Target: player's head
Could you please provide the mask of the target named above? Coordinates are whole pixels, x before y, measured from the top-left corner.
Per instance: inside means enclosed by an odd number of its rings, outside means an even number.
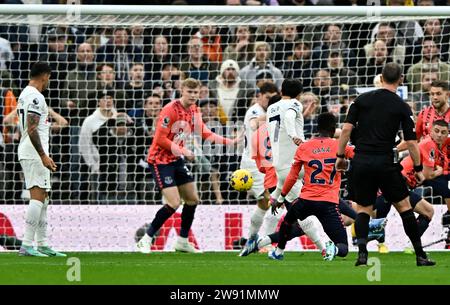
[[[401,84],[403,81],[402,67],[398,64],[393,62],[389,62],[391,63],[388,63],[383,67],[382,72],[381,80],[383,84],[397,85],[397,86]]]
[[[185,107],[187,107],[196,103],[199,98],[200,90],[201,83],[197,80],[192,78],[187,78],[182,82],[181,87],[181,101]]]
[[[322,136],[333,137],[335,133],[337,121],[337,119],[335,115],[329,112],[324,112],[319,115],[317,119],[317,127],[318,133]]]
[[[435,142],[439,145],[441,145],[445,143],[449,134],[449,125],[446,121],[441,119],[442,120],[437,120],[433,122],[431,132],[430,134],[434,142]]]
[[[47,63],[43,62],[35,62],[31,68],[30,75],[30,79],[34,81],[39,83],[41,91],[45,90],[47,88],[52,70],[51,69],[51,68]]]
[[[278,89],[275,84],[274,84],[270,82],[264,82],[259,89],[259,92],[257,96],[258,98],[258,102],[262,108],[267,109],[269,100],[270,98],[278,93]]]
[[[268,107],[273,104],[274,104],[279,101],[280,101],[282,97],[280,96],[282,95],[275,94],[277,95],[273,95],[272,98],[271,96],[268,102]]]
[[[448,82],[440,80],[436,80],[431,83],[431,84],[429,92],[431,102],[434,108],[438,110],[444,110],[441,108],[445,107],[448,103],[449,93],[449,87]]]
[[[297,79],[285,79],[282,84],[282,86],[281,90],[282,96],[287,96],[291,98],[296,98],[302,93],[303,89],[302,83]]]

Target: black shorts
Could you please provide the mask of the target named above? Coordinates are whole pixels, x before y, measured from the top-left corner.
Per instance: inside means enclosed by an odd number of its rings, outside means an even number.
[[[446,199],[450,198],[450,193],[449,184],[450,174],[448,175],[443,175],[439,176],[434,179],[430,180],[425,180],[423,184],[425,186],[431,186],[433,190],[433,195],[436,195],[441,196],[445,199]]]
[[[370,206],[375,204],[378,190],[380,189],[386,199],[391,202],[398,202],[406,198],[409,193],[405,179],[400,172],[402,168],[400,164],[394,164],[392,161],[392,156],[376,155],[356,154],[352,162],[352,185],[355,197],[355,201],[362,206]]]
[[[316,216],[321,223],[325,232],[335,244],[341,243],[342,244],[348,244],[347,234],[343,222],[341,215],[338,209],[338,205],[334,203],[322,201],[312,201],[299,198],[293,202],[291,207],[285,217],[288,222],[292,223],[297,219],[303,220],[308,217],[313,215]]]
[[[376,202],[374,206],[374,210],[376,210],[376,218],[383,218],[387,217],[392,205],[392,202],[387,201],[384,197],[385,196],[381,195],[377,197]],[[410,203],[413,209],[414,209],[419,202],[423,199],[421,196],[413,191],[409,191],[409,197]]]
[[[161,190],[170,187],[175,186],[179,186],[190,182],[194,182],[194,176],[187,167],[183,159],[180,158],[176,161],[166,164],[150,164],[150,169],[158,187]]]

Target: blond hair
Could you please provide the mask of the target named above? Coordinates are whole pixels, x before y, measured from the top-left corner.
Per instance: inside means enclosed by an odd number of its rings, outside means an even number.
[[[200,87],[201,85],[200,81],[197,80],[192,78],[188,78],[184,80],[183,81],[181,85],[182,88],[185,87],[192,89],[194,89]]]

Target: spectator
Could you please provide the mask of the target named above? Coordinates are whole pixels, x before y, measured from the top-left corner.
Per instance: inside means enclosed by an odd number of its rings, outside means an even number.
[[[318,113],[321,108],[319,99],[314,93],[310,92],[306,92],[301,95],[300,100],[303,106],[304,130],[305,139],[309,139],[316,133],[317,121],[317,117]]]
[[[202,25],[200,29],[194,36],[202,40],[203,55],[204,53],[210,62],[214,62],[218,63],[222,62],[222,58],[223,54],[222,55],[221,39],[220,35],[216,33],[218,27],[210,25]]]
[[[250,64],[246,66],[240,71],[239,75],[241,79],[245,80],[250,88],[256,88],[256,76],[260,70],[267,70],[272,75],[275,82],[278,88],[280,88],[284,78],[280,70],[276,67],[273,64],[270,60],[271,53],[271,49],[270,45],[266,42],[256,42],[254,46],[255,57],[252,60]]]
[[[351,69],[356,66],[356,55],[342,40],[342,35],[341,26],[335,24],[331,24],[327,26],[327,30],[323,35],[323,39],[320,45],[313,49],[313,56],[312,56],[315,69],[316,68],[325,68],[327,64],[327,60],[329,56],[330,50],[339,50],[341,53],[344,60],[344,65]]]
[[[417,92],[412,93],[411,99],[413,103],[413,111],[416,115],[424,108],[430,106],[430,93],[429,91],[431,87],[432,82],[438,80],[438,72],[431,70],[432,71],[422,73],[421,86],[421,90]]]
[[[409,87],[412,92],[420,91],[421,83],[421,79],[422,73],[427,72],[434,70],[438,71],[438,75],[439,79],[445,81],[449,81],[450,77],[450,65],[440,60],[439,55],[438,49],[435,42],[430,38],[424,38],[422,45],[422,59],[416,64],[415,64],[409,68],[406,77]]]
[[[98,192],[99,203],[122,202],[126,199],[127,175],[127,157],[132,156],[137,152],[130,150],[134,147],[127,145],[130,135],[127,125],[127,115],[119,112],[115,118],[110,118],[101,125],[92,135],[92,141],[98,152],[99,159]]]
[[[342,85],[354,86],[359,84],[357,74],[352,70],[344,67],[343,59],[341,54],[338,50],[334,50],[329,52],[329,57],[327,63],[328,70],[329,70],[332,82],[332,86],[336,87],[340,87]]]
[[[222,149],[218,149],[219,145],[216,146],[207,140],[204,140],[200,149],[201,153],[196,158],[197,169],[200,175],[200,188],[202,196],[202,202],[208,201],[206,202],[212,201],[217,204],[222,204],[224,201],[220,188],[219,174],[219,164],[216,164],[220,157],[216,155]],[[202,118],[207,127],[213,132],[221,134],[223,133],[223,125],[219,122],[218,111],[218,101],[213,98],[211,99],[200,99],[198,103],[202,114]],[[212,188],[214,196],[211,196],[211,188]]]
[[[122,111],[126,111],[125,100],[125,96],[124,91],[120,90],[115,79],[115,72],[114,65],[110,63],[102,63],[96,66],[96,70],[97,76],[96,87],[94,91],[90,91],[88,95],[89,100],[88,107],[88,114],[90,115],[95,110],[95,106],[98,100],[97,97],[97,93],[105,90],[109,91],[113,93],[113,98],[115,102],[115,108]]]
[[[312,69],[313,65],[311,56],[312,56],[311,48],[310,44],[304,41],[297,41],[294,46],[294,50],[292,55],[288,57],[283,66],[282,70],[285,78],[298,79],[302,80],[303,88],[307,91],[311,86],[312,78],[313,74]]]
[[[100,27],[96,27],[94,33],[87,39],[86,40],[87,43],[91,44],[94,50],[96,51],[100,48],[106,46],[111,39],[113,29],[109,27],[105,27],[99,26]]]
[[[449,61],[448,60],[448,55],[450,39],[449,27],[444,21],[440,19],[427,19],[423,25],[424,37],[432,38],[436,42],[441,55],[441,59],[445,62]],[[414,59],[413,63],[417,63],[420,59],[422,52],[422,43],[424,38],[421,38],[416,41],[414,45]]]
[[[96,86],[95,80],[96,76],[94,58],[94,54],[92,45],[88,43],[83,43],[78,46],[77,55],[77,60],[75,68],[69,71],[66,78],[65,87],[63,93],[63,98],[61,102],[62,108],[67,108],[71,126],[80,126],[80,120],[83,120],[89,113],[89,99],[88,97],[90,93],[95,92]]]
[[[179,58],[170,51],[170,47],[168,42],[167,37],[160,35],[154,37],[152,45],[151,53],[145,56],[144,60],[145,64],[145,68],[146,74],[145,79],[152,82],[153,84],[162,82],[169,79],[163,79],[163,68],[170,64],[176,67],[179,63]]]
[[[371,87],[373,85],[375,77],[380,74],[383,68],[386,63],[392,62],[392,58],[389,55],[388,50],[386,44],[383,40],[377,40],[373,45],[373,55],[367,62],[367,63],[359,68],[359,73],[360,79],[363,85]]]
[[[128,30],[125,28],[119,27],[114,29],[113,36],[108,42],[108,43],[97,50],[96,62],[101,63],[106,62],[114,64],[115,70],[115,75],[118,87],[122,88],[128,80],[129,72],[132,63],[138,62],[142,62],[142,50],[138,47],[134,46],[129,43],[129,37]]]
[[[13,60],[14,59],[14,55],[12,51],[10,42],[6,39],[0,37],[0,71],[6,70],[9,65],[9,62]]]
[[[281,35],[279,35],[275,42],[274,55],[273,60],[274,58],[274,63],[277,68],[282,69],[284,64],[288,57],[292,55],[294,48],[295,41],[297,38],[297,29],[296,25],[292,24],[286,24],[281,27]]]
[[[124,88],[126,98],[125,99],[125,110],[128,111],[134,108],[142,108],[142,105],[144,98],[145,93],[150,90],[150,85],[144,82],[145,73],[144,70],[144,65],[141,63],[135,63],[131,65],[129,80],[126,84]]]
[[[221,124],[225,125],[227,121],[236,121],[242,119],[248,106],[249,106],[247,96],[249,92],[246,82],[239,77],[239,67],[236,61],[230,59],[223,62],[220,69],[220,74],[214,80],[209,83],[210,94],[213,99],[218,101],[218,111]]]
[[[80,132],[79,141],[79,151],[81,155],[80,182],[80,186],[74,185],[73,191],[80,190],[79,199],[83,200],[88,199],[90,191],[95,192],[97,189],[93,182],[97,181],[100,168],[100,158],[98,149],[93,142],[93,135],[105,122],[116,115],[116,110],[114,107],[114,92],[112,92],[107,90],[98,92],[97,96],[98,102],[98,107],[93,114],[89,116],[83,121]],[[89,188],[89,180],[93,184]]]
[[[193,78],[198,80],[204,83],[206,83],[215,78],[217,74],[217,64],[209,61],[207,57],[203,54],[203,44],[201,39],[197,37],[192,37],[188,43],[188,56],[182,60],[181,69],[187,78]]]
[[[171,100],[176,99],[180,97],[180,88],[181,84],[180,81],[184,78],[184,74],[178,69],[178,67],[172,64],[168,63],[163,66],[162,75],[162,81],[154,84],[153,93],[160,95],[163,101],[163,106],[170,102]]]
[[[234,37],[234,42],[230,44],[225,48],[223,58],[225,60],[231,59],[237,62],[240,68],[242,68],[250,63],[251,59],[254,57],[253,50],[254,46],[251,37],[250,26],[240,25],[236,27]]]
[[[396,32],[394,27],[390,23],[384,22],[377,25],[378,27],[376,33],[372,39],[372,42],[364,46],[364,50],[366,61],[369,62],[375,55],[375,42],[384,41],[387,52],[387,57],[393,62],[397,63],[403,67],[405,63],[406,49],[405,45],[400,43],[396,36]],[[362,64],[358,66],[362,67]],[[377,46],[380,47],[380,45]]]
[[[312,92],[319,97],[320,101],[320,113],[329,111],[329,106],[333,104],[337,103],[337,94],[338,96],[337,88],[332,86],[332,83],[329,71],[324,69],[321,69],[316,72],[313,82]]]

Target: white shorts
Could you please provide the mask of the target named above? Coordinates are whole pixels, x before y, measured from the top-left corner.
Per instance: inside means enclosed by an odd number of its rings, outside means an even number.
[[[290,167],[282,170],[276,170],[277,178],[277,185],[276,189],[270,196],[276,200],[281,193],[284,183],[290,171]],[[300,194],[303,185],[300,179],[298,179],[290,191],[286,196],[285,199],[289,202],[291,202],[298,198]]]
[[[41,160],[33,159],[25,159],[19,160],[24,174],[26,189],[30,189],[35,186],[37,186],[42,189],[45,189],[47,192],[51,190],[50,170],[43,165]]]
[[[253,178],[253,183],[252,187],[249,192],[254,198],[258,200],[264,198],[264,177],[265,175],[258,170],[256,166],[256,162],[255,161],[251,162],[244,160],[241,163],[240,168],[248,170],[251,174]]]

